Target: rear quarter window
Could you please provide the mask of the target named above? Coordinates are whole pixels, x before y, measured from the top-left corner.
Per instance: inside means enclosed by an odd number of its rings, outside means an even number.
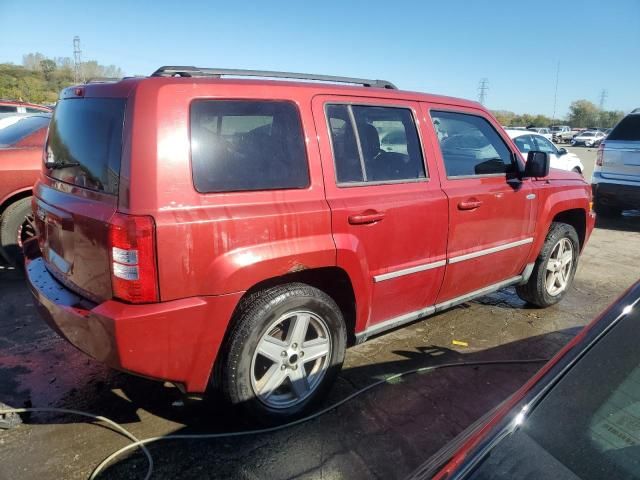
[[[306,188],[309,184],[308,164],[300,116],[297,108],[293,103],[281,101],[221,100],[197,100],[191,105],[190,120],[193,179],[196,190],[205,193]]]

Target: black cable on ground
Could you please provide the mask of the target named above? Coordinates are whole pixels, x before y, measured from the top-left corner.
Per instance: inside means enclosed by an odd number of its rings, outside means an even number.
[[[144,480],[149,480],[153,472],[154,461],[146,445],[167,440],[205,440],[255,435],[270,433],[286,429],[315,419],[335,409],[356,397],[378,386],[408,375],[433,371],[439,369],[457,367],[469,367],[493,365],[505,365],[539,363],[545,362],[549,359],[531,359],[492,360],[482,361],[445,363],[431,366],[417,368],[393,374],[360,389],[341,400],[322,409],[306,417],[281,425],[260,429],[235,432],[206,434],[183,434],[152,437],[140,440],[126,429],[114,421],[102,416],[95,415],[90,413],[76,410],[55,408],[21,408],[0,410],[0,416],[14,413],[39,412],[48,412],[69,414],[82,416],[104,422],[113,427],[115,431],[127,437],[132,443],[116,451],[103,460],[91,473],[89,480],[94,480],[105,468],[112,461],[127,452],[139,447],[148,459],[148,468]]]

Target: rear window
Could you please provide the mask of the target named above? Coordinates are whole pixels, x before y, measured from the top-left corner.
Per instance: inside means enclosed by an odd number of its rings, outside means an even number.
[[[48,175],[53,178],[82,187],[116,195],[118,189],[122,144],[122,136],[125,107],[125,99],[85,98],[83,99],[70,99],[59,102],[50,125],[47,143],[47,162],[56,164],[55,168],[49,169]]]
[[[191,109],[191,142],[193,179],[196,190],[203,193],[304,188],[309,185],[308,165],[302,127],[297,107],[290,102],[267,101],[252,101],[200,100],[193,103]]]
[[[0,147],[5,147],[13,145],[22,139],[39,129],[46,127],[50,120],[50,117],[40,116],[33,116],[29,117],[25,117],[10,125],[4,128],[0,129]]]
[[[626,116],[611,132],[606,139],[610,140],[637,141],[640,141],[640,115],[634,114]]]

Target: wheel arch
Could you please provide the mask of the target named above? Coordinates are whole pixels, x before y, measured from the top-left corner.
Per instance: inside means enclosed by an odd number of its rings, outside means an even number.
[[[585,243],[587,222],[586,217],[586,213],[583,209],[577,208],[566,210],[558,213],[553,217],[552,222],[556,222],[565,223],[572,226],[576,231],[578,235],[580,252],[582,250]]]
[[[29,187],[10,193],[4,197],[0,203],[0,217],[3,213],[10,205],[22,199],[27,198],[33,195],[33,188]]]

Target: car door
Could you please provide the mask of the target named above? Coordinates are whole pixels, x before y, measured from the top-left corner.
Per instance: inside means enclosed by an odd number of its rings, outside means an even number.
[[[356,278],[361,272],[363,279],[357,296],[358,320],[356,330],[370,332],[417,318],[422,314],[427,313],[424,309],[434,304],[444,276],[448,214],[447,200],[432,172],[433,154],[423,146],[420,138],[423,121],[419,116],[419,104],[405,101],[323,95],[313,98],[313,108],[320,145],[326,196],[331,211],[333,236],[337,249],[337,264]],[[381,139],[393,137],[393,148],[381,148]]]
[[[441,105],[423,104],[436,127],[440,147],[438,153],[442,187],[449,200],[449,235],[447,249],[447,265],[444,282],[438,297],[438,304],[490,286],[494,286],[511,281],[523,272],[534,234],[536,196],[532,189],[530,180],[520,180],[518,173],[524,166],[508,141],[502,137],[497,124],[482,111],[471,108],[446,108]]]

